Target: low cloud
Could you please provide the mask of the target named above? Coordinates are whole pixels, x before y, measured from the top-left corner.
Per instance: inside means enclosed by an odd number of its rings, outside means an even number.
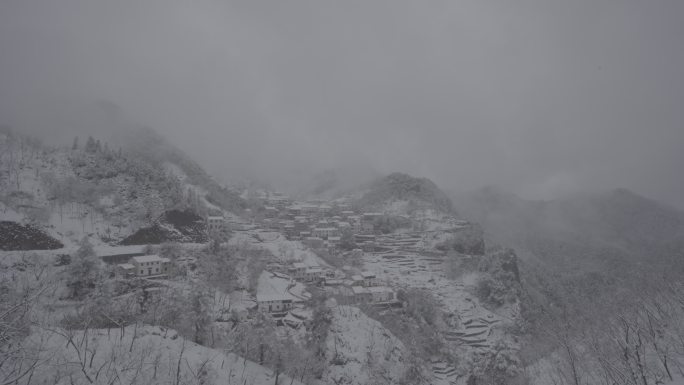
[[[0,122],[66,144],[72,136],[96,132],[105,135],[116,127],[103,117],[97,101],[106,100],[121,108],[136,124],[154,127],[220,177],[249,176],[282,184],[334,168],[365,169],[381,172],[403,171],[429,177],[448,190],[467,190],[494,183],[532,197],[548,198],[571,191],[624,187],[684,207],[684,180],[681,176],[684,111],[680,106],[684,96],[683,2],[668,0],[654,4],[636,0],[522,1],[340,2],[294,1],[240,2],[203,0],[190,2],[176,0],[96,2],[84,0],[4,0],[0,6]]]

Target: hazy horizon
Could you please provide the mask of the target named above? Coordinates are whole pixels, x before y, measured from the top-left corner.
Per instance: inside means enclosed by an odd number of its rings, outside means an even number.
[[[681,176],[684,138],[684,88],[683,3],[674,0],[645,3],[634,0],[558,2],[525,1],[514,4],[498,1],[389,2],[328,4],[306,1],[282,2],[161,1],[139,2],[130,0],[96,3],[80,0],[48,1],[7,0],[0,7],[0,124],[59,143],[70,143],[74,135],[93,134],[104,138],[116,127],[129,124],[153,127],[221,179],[250,177],[290,189],[324,170],[341,169],[350,178],[399,171],[432,179],[446,191],[466,191],[494,184],[528,198],[547,199],[581,191],[596,191],[622,187],[684,209],[684,180]],[[102,112],[100,100],[120,107],[126,117],[123,123]]]

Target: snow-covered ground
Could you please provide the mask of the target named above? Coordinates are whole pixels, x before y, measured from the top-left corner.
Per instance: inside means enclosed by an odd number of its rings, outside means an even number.
[[[403,343],[386,329],[379,322],[367,317],[359,308],[348,306],[340,306],[332,308],[333,320],[328,336],[326,355],[331,363],[323,376],[323,383],[342,383],[352,385],[361,385],[377,383],[384,383],[390,379],[396,381],[404,375],[407,350]]]
[[[188,341],[181,337],[173,330],[141,325],[127,327],[123,329],[75,331],[68,331],[60,329],[35,329],[25,343],[27,349],[36,351],[39,364],[31,379],[31,383],[42,384],[101,384],[124,383],[151,384],[223,384],[258,385],[276,383],[273,371],[233,354],[211,349]],[[302,384],[281,374],[279,383]]]
[[[232,245],[238,245],[247,244],[255,246],[268,251],[276,258],[283,263],[303,262],[310,266],[316,266],[329,267],[327,263],[320,258],[300,242],[287,240],[283,234],[274,231],[254,230],[242,232],[236,232],[231,239],[229,243]]]
[[[310,294],[305,291],[306,287],[300,283],[283,274],[275,273],[264,271],[259,277],[257,289],[257,298],[261,297],[268,298],[277,298],[283,300],[291,300],[294,302],[301,302],[310,298]]]
[[[445,271],[445,256],[425,255],[417,253],[365,253],[364,258],[364,264],[366,269],[373,272],[388,285],[395,288],[416,288],[429,290],[442,305],[441,309],[445,314],[454,316],[454,321],[453,329],[445,332],[445,339],[457,346],[472,350],[482,350],[487,349],[494,345],[499,339],[506,338],[505,333],[498,326],[515,321],[515,307],[503,307],[495,313],[484,308],[474,296],[470,294],[469,286],[474,285],[477,280],[476,273],[467,274],[454,278],[448,278]]]
[[[164,168],[181,181],[183,185],[184,190],[191,189],[193,190],[195,194],[199,197],[202,204],[209,209],[218,212],[224,213],[224,215],[230,214],[219,207],[213,204],[206,199],[208,192],[205,188],[197,185],[191,184],[187,175],[180,167],[168,161],[164,163]]]

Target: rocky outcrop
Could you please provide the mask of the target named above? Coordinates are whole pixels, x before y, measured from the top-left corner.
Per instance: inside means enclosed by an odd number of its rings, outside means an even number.
[[[52,250],[64,247],[62,243],[49,235],[40,229],[29,225],[23,225],[16,222],[8,221],[0,221],[0,250],[12,251],[17,250]]]
[[[445,252],[454,251],[461,254],[481,256],[485,254],[485,244],[483,231],[478,225],[470,224],[469,226],[457,230],[445,241],[436,247],[437,249]]]
[[[197,214],[189,210],[184,211],[172,210],[163,214],[156,223],[151,226],[140,229],[120,242],[123,245],[134,245],[157,244],[168,242],[195,243],[205,243],[208,239],[206,233],[206,224],[203,218]]]
[[[497,254],[500,261],[500,265],[502,270],[513,275],[518,283],[520,280],[520,274],[518,264],[518,258],[514,250],[510,249],[506,249],[506,250],[502,252]]]

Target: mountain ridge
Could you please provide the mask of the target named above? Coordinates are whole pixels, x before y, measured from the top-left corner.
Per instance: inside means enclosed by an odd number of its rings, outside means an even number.
[[[160,243],[166,240],[200,242],[205,240],[203,216],[209,214],[223,215],[240,211],[247,206],[237,193],[219,184],[183,152],[150,129],[143,129],[133,145],[115,150],[106,143],[89,137],[84,145],[75,140],[71,148],[50,147],[10,130],[0,131],[0,146],[5,157],[0,175],[0,208],[3,213],[2,220],[13,223],[14,232],[23,231],[30,239],[51,238],[59,243],[47,242],[45,246],[53,248],[60,244],[74,247],[83,236],[88,236],[96,243],[117,244],[142,229],[160,227],[170,230],[156,234]],[[167,218],[191,210],[194,218],[188,226],[177,226]],[[24,247],[11,240],[4,240],[0,246],[9,248]]]
[[[416,177],[400,172],[395,172],[388,175],[376,179],[363,187],[365,191],[355,202],[360,206],[372,209],[381,209],[395,202],[405,202],[407,211],[423,209],[433,209],[439,212],[453,214],[453,206],[450,199],[434,182],[427,178]]]
[[[644,274],[677,274],[684,269],[684,213],[673,207],[639,195],[624,188],[595,193],[584,193],[550,201],[531,201],[492,187],[454,197],[455,206],[465,217],[482,225],[488,242],[506,245],[515,249],[526,266],[533,269],[542,268],[546,273],[581,281],[591,276],[595,279],[606,279],[605,284],[614,285],[608,277],[621,279],[627,282]]]

